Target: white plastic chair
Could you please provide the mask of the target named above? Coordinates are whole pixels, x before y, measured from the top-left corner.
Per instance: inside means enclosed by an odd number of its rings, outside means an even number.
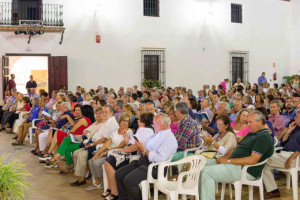
[[[286,174],[286,188],[289,189],[290,189],[291,176],[292,178],[293,195],[293,199],[296,200],[298,199],[298,180],[299,162],[299,157],[298,155],[296,159],[296,163],[295,167],[292,167],[288,169],[284,168],[273,168],[279,171],[285,172]],[[283,149],[283,147],[279,147],[275,149],[276,151],[282,149]]]
[[[193,148],[188,149],[184,150],[183,158],[187,157],[187,154],[190,152],[195,151],[195,153],[196,155],[198,151],[199,152],[202,148],[202,143],[203,145],[204,141],[201,137],[199,141],[200,143],[199,147]],[[181,172],[184,165],[178,165],[177,168],[178,169],[178,173],[180,173]],[[172,176],[172,166],[171,168],[170,166],[169,171],[170,176]]]
[[[34,143],[33,142],[33,129],[35,129],[36,131],[37,128],[35,124],[35,122],[38,120],[42,120],[40,119],[33,119],[32,121],[32,125],[33,126],[29,127],[28,134],[30,144]]]
[[[151,163],[148,167],[147,176],[147,180],[142,181],[140,184],[139,183],[142,193],[142,200],[147,200],[151,198],[150,188],[150,184],[155,184],[158,180],[159,179],[154,179],[152,175],[153,168],[156,166],[160,166],[161,164],[168,163],[172,160],[173,154],[170,159],[164,162],[156,163]]]
[[[251,181],[246,179],[247,169],[250,167],[259,166],[264,164],[267,162],[267,158],[265,161],[252,165],[247,165],[243,166],[242,170],[241,179],[240,181],[236,181],[232,183],[229,184],[229,189],[230,199],[232,199],[232,195],[231,184],[233,184],[235,188],[235,199],[237,200],[241,200],[242,186],[243,185],[248,185],[249,193],[249,200],[253,200],[253,186],[257,186],[259,187],[260,199],[264,199],[263,188],[263,184],[262,180],[263,174],[263,169],[261,175],[258,179]],[[222,183],[221,198],[221,200],[224,200],[226,183]]]
[[[158,200],[158,190],[166,194],[172,200],[177,200],[180,193],[183,197],[183,199],[186,199],[186,195],[194,195],[196,200],[199,200],[199,196],[198,185],[199,181],[200,171],[204,168],[206,161],[205,157],[200,155],[192,155],[175,162],[173,162],[160,164],[158,168],[158,181],[154,185],[154,200]],[[164,171],[165,167],[173,166],[176,165],[185,164],[190,162],[190,167],[189,171],[181,172],[178,177],[177,181],[169,181],[164,175]]]

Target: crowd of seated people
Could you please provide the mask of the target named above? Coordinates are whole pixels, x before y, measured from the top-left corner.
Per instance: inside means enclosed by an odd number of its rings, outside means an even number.
[[[230,88],[226,88],[229,79],[225,79],[218,87],[206,85],[194,95],[192,90],[184,87],[150,88],[141,87],[140,91],[136,85],[127,89],[120,87],[118,91],[100,86],[87,92],[84,88],[77,86],[75,92],[65,90],[51,91],[51,99],[43,89],[37,92],[33,87],[27,95],[19,94],[14,87],[7,94],[1,105],[0,112],[0,130],[6,130],[6,134],[14,134],[12,145],[24,145],[30,128],[34,125],[35,147],[30,153],[39,157],[38,162],[44,164],[46,168],[59,168],[60,174],[74,173],[75,177],[70,186],[74,187],[86,184],[89,177],[94,181],[84,189],[88,191],[101,189],[103,185],[103,168],[106,174],[108,187],[101,196],[110,199],[141,199],[141,191],[138,184],[147,178],[147,169],[150,164],[169,160],[173,162],[183,158],[185,150],[197,147],[203,151],[215,151],[215,158],[207,158],[206,166],[201,173],[199,193],[202,199],[214,199],[214,182],[231,182],[240,178],[242,165],[254,164],[268,159],[266,166],[251,168],[246,176],[253,180],[265,171],[263,179],[267,190],[266,199],[280,196],[272,171],[274,167],[289,168],[295,166],[295,159],[300,153],[300,143],[295,139],[300,133],[300,86],[293,84],[282,84],[279,88],[277,84],[272,87],[266,83],[260,85],[247,83],[243,84],[240,79]],[[278,138],[278,145],[284,147],[280,152],[274,153],[274,137]],[[200,121],[197,117],[200,113],[208,116]],[[153,176],[157,177],[157,167],[153,171]],[[192,150],[187,156],[194,154]]]

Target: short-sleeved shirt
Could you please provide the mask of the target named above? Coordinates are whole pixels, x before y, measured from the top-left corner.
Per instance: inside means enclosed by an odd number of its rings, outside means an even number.
[[[37,87],[37,83],[35,81],[31,82],[29,80],[26,84],[26,88],[36,88]]]
[[[294,152],[296,151],[300,151],[300,128],[298,125],[291,133],[291,134],[288,139],[288,140],[282,143],[283,146],[284,144],[284,146],[283,150],[286,151],[290,151]]]
[[[270,134],[268,129],[263,129],[253,133],[251,133],[247,134],[240,144],[233,152],[231,156],[231,158],[241,158],[250,156],[253,151],[261,156],[260,160],[257,162],[261,162],[272,156],[274,152],[273,140]],[[248,168],[247,172],[251,175],[256,178],[260,176],[263,169],[264,165],[260,165],[262,166],[252,167]]]
[[[41,110],[41,109],[37,104],[33,109],[32,107],[31,113],[30,111],[31,115],[28,120],[28,122],[32,122],[31,121],[38,118],[39,113]],[[44,108],[44,111],[47,112],[48,112],[48,110],[45,106]]]
[[[289,112],[287,111],[282,114],[282,115],[284,118],[285,123],[285,127],[289,128],[288,127],[288,126],[290,122],[290,121],[294,119],[296,115],[296,109],[294,108]]]
[[[16,88],[16,84],[15,81],[11,79],[12,80],[9,80],[7,84],[9,85],[9,90],[13,89],[11,88]]]
[[[62,119],[60,119],[56,121],[56,127],[57,129],[61,129],[67,122],[68,124],[68,119],[66,118]],[[67,111],[62,114],[64,115],[69,115],[73,120],[74,118],[74,116],[71,111]]]

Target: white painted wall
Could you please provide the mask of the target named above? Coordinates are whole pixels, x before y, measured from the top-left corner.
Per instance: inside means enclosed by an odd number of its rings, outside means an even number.
[[[77,0],[46,0],[50,3],[64,3],[64,21],[66,29],[63,44],[59,46],[60,34],[54,33],[47,33],[43,35],[33,37],[30,45],[31,53],[50,53],[54,56],[68,56],[69,89],[74,91],[77,84],[89,89],[101,85],[118,89],[121,85],[126,87],[136,84],[140,85],[141,73],[140,49],[144,47],[159,48],[166,48],[166,78],[167,86],[174,86],[183,85],[196,91],[201,88],[203,84],[217,84],[225,78],[229,78],[229,50],[236,50],[249,51],[249,77],[251,82],[257,81],[257,77],[265,70],[268,80],[275,71],[279,80],[297,68],[297,55],[300,51],[299,45],[293,45],[300,28],[291,31],[299,22],[300,16],[298,12],[300,5],[293,0],[289,2],[277,0],[186,0],[160,0],[160,17],[143,17],[143,0],[91,0],[84,2]],[[0,32],[0,55],[7,53],[25,53],[28,37]],[[243,24],[231,23],[230,9],[232,3],[243,3]],[[96,31],[101,34],[101,44],[96,44],[95,39]],[[292,26],[291,20],[292,16],[294,17]],[[273,69],[273,62],[277,64]]]
[[[291,48],[291,56],[289,73],[290,75],[295,74],[300,74],[300,18],[299,13],[300,5],[300,1],[294,0],[291,3],[291,16],[292,14],[291,21],[291,40],[290,44]]]

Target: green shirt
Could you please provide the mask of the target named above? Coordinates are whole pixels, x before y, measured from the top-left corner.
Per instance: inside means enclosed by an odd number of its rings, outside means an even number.
[[[250,156],[254,151],[256,153],[262,156],[258,162],[261,162],[272,156],[274,152],[274,149],[273,140],[270,134],[268,129],[263,129],[253,133],[251,133],[247,134],[240,144],[233,152],[231,156],[231,158],[241,158]],[[264,165],[260,165],[262,166],[252,167],[248,168],[247,172],[251,175],[256,178],[260,177],[263,169]]]

